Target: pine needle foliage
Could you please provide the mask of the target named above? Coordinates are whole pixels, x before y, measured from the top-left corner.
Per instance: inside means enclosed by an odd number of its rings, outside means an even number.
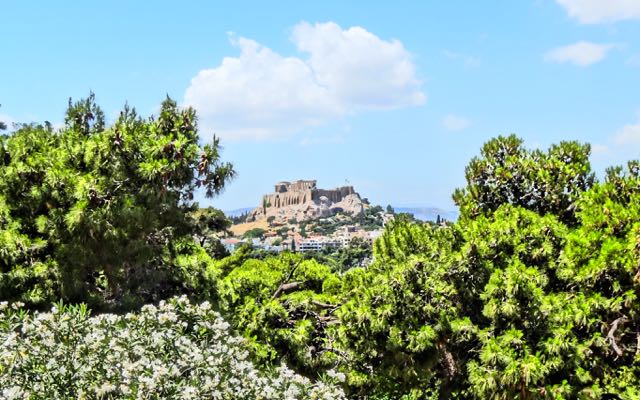
[[[233,321],[260,350],[270,352],[262,359],[266,364],[295,359],[294,366],[307,375],[336,369],[345,375],[344,387],[350,397],[364,399],[640,399],[640,178],[640,163],[633,161],[625,168],[611,168],[602,182],[596,181],[589,165],[589,145],[566,141],[545,151],[524,149],[520,139],[513,136],[491,139],[467,167],[467,185],[453,194],[462,214],[455,224],[431,225],[399,218],[389,223],[375,243],[373,264],[338,273],[314,264],[308,275],[287,279],[293,260],[287,255],[259,261],[232,256],[219,262],[222,300]],[[274,296],[281,284],[296,281],[285,294]],[[331,303],[320,313],[311,304]]]
[[[232,165],[221,160],[218,138],[203,147],[199,143],[196,114],[192,108],[181,109],[169,97],[163,102],[157,118],[142,119],[133,108],[126,106],[111,127],[106,125],[104,115],[92,95],[75,103],[70,99],[63,128],[55,130],[49,125],[23,125],[10,135],[0,137],[0,299],[24,301],[32,305],[45,305],[59,299],[70,302],[87,302],[93,305],[113,306],[139,304],[183,290],[189,275],[194,273],[178,266],[175,261],[181,252],[198,252],[191,239],[193,222],[188,213],[196,208],[193,202],[194,191],[201,187],[209,198],[220,192],[235,173]]]

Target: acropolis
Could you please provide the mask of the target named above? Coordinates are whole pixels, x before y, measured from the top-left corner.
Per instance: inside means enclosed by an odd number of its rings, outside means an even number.
[[[359,195],[352,186],[344,186],[333,189],[317,189],[317,180],[298,180],[293,182],[283,181],[276,184],[273,193],[265,194],[260,205],[250,214],[250,219],[255,220],[272,216],[283,221],[290,218],[295,218],[299,220],[329,216],[338,212],[361,213],[363,209],[363,205]]]

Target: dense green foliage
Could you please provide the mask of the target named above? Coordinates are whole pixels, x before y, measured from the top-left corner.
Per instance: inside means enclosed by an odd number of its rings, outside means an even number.
[[[261,228],[254,228],[245,232],[243,236],[245,238],[262,238],[266,232],[266,230]]]
[[[356,398],[594,399],[607,398],[634,399],[640,397],[640,191],[640,165],[633,161],[626,170],[612,168],[603,182],[595,182],[588,160],[590,146],[565,142],[545,152],[524,150],[521,141],[513,136],[494,139],[483,148],[482,156],[473,160],[467,170],[468,186],[455,194],[463,215],[456,224],[422,224],[399,217],[389,224],[374,246],[374,263],[365,268],[357,267],[344,272],[287,255],[257,261],[235,255],[218,263],[224,267],[220,299],[233,324],[252,340],[259,359],[266,363],[286,360],[307,376],[336,367],[346,374],[345,390]]]
[[[589,145],[565,141],[545,151],[525,149],[517,136],[499,137],[488,142],[466,168],[467,185],[453,193],[462,215],[456,223],[424,224],[400,215],[386,225],[384,233],[373,245],[373,262],[362,262],[371,256],[360,243],[333,255],[271,254],[244,246],[225,258],[213,233],[229,228],[229,221],[215,209],[196,210],[191,201],[195,187],[204,186],[210,196],[219,191],[233,174],[232,166],[220,162],[218,144],[199,147],[193,110],[180,110],[167,99],[157,119],[143,120],[126,108],[114,126],[106,128],[101,113],[91,99],[70,105],[65,128],[55,133],[50,126],[27,125],[0,139],[0,298],[40,304],[56,299],[129,306],[183,292],[209,299],[236,331],[247,339],[255,362],[267,369],[284,363],[310,379],[338,378],[349,397],[367,399],[640,399],[640,162],[630,162],[626,168],[611,168],[602,182],[596,181],[589,164]],[[362,225],[381,225],[382,208],[363,215]],[[6,315],[2,327],[7,334],[23,329],[24,322],[8,322]],[[187,335],[199,335],[187,321]],[[21,373],[30,374],[34,368],[25,366]],[[118,327],[132,323],[124,318]],[[319,230],[334,228],[317,224]]]
[[[349,213],[340,212],[333,216],[326,218],[322,218],[315,220],[308,220],[300,222],[298,228],[300,232],[307,232],[327,236],[332,235],[342,228],[357,225],[367,231],[382,229],[384,225],[384,220],[383,216],[384,212],[383,208],[379,206],[371,206],[364,209],[364,212],[356,215]]]
[[[355,267],[365,266],[369,264],[372,258],[372,246],[366,239],[359,237],[353,237],[346,246],[338,248],[335,253],[331,254],[331,258],[333,269],[339,271],[343,272]]]
[[[50,303],[59,299],[109,305],[142,303],[177,292],[198,274],[199,265],[186,265],[181,254],[198,254],[191,235],[196,225],[190,215],[195,208],[192,201],[195,189],[201,186],[209,197],[215,195],[234,174],[232,165],[220,161],[218,140],[201,147],[198,142],[196,117],[192,109],[181,109],[170,99],[164,101],[157,119],[144,120],[126,106],[112,127],[105,126],[104,116],[91,95],[88,99],[69,104],[63,129],[55,131],[48,125],[24,125],[9,135],[0,137],[0,300],[21,300],[34,305]]]
[[[230,254],[220,241],[219,235],[227,235],[233,222],[226,217],[222,211],[211,207],[198,209],[190,215],[194,223],[194,238],[205,250],[210,256],[216,259],[225,257]]]
[[[264,343],[255,341],[256,355],[270,361],[285,356],[289,364],[313,376],[318,357],[326,350],[322,341],[324,328],[334,319],[327,316],[333,307],[336,289],[331,282],[337,283],[337,279],[331,280],[332,274],[329,268],[318,263],[314,260],[305,260],[299,255],[285,255],[281,257],[271,257],[264,260],[247,259],[239,267],[234,269],[219,282],[220,305],[223,312],[227,312],[232,321],[249,337],[264,338]]]
[[[589,158],[590,146],[572,142],[562,142],[558,145],[553,145],[546,153],[540,150],[529,151],[523,147],[523,141],[512,134],[507,137],[499,137],[491,140],[483,146],[480,158],[474,158],[466,168],[467,188],[456,190],[453,197],[460,210],[461,217],[475,217],[481,214],[494,211],[503,204],[511,204],[535,211],[540,214],[552,213],[562,221],[569,224],[575,223],[575,203],[579,196],[593,184],[594,176],[590,169]]]

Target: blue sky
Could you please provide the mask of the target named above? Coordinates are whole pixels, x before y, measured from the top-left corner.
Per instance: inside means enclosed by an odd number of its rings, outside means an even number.
[[[453,209],[450,196],[454,188],[464,185],[464,167],[487,140],[500,134],[518,133],[529,147],[545,147],[557,141],[575,139],[593,144],[592,164],[597,171],[640,155],[640,0],[536,0],[475,2],[455,0],[445,2],[419,1],[226,2],[73,2],[3,2],[0,29],[0,119],[7,121],[61,121],[68,98],[84,97],[92,90],[108,116],[115,116],[126,101],[144,115],[152,115],[166,94],[199,110],[202,141],[209,141],[214,132],[221,136],[225,158],[235,163],[239,175],[212,204],[223,209],[254,206],[276,181],[315,178],[321,187],[335,187],[348,182],[375,204],[405,206],[425,205]]]

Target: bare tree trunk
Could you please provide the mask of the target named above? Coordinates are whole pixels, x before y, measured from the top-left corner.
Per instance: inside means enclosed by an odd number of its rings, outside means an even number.
[[[614,320],[609,331],[607,335],[607,339],[608,339],[613,349],[618,356],[622,356],[623,352],[616,343],[615,333],[621,323],[622,325],[628,321],[628,319],[625,315]]]
[[[442,385],[439,395],[439,399],[444,400],[450,398],[453,388],[453,381],[457,373],[457,366],[454,358],[452,353],[447,349],[446,344],[446,340],[444,339],[437,342],[436,347],[442,356],[442,361],[445,367],[447,375],[447,380],[444,385]]]

